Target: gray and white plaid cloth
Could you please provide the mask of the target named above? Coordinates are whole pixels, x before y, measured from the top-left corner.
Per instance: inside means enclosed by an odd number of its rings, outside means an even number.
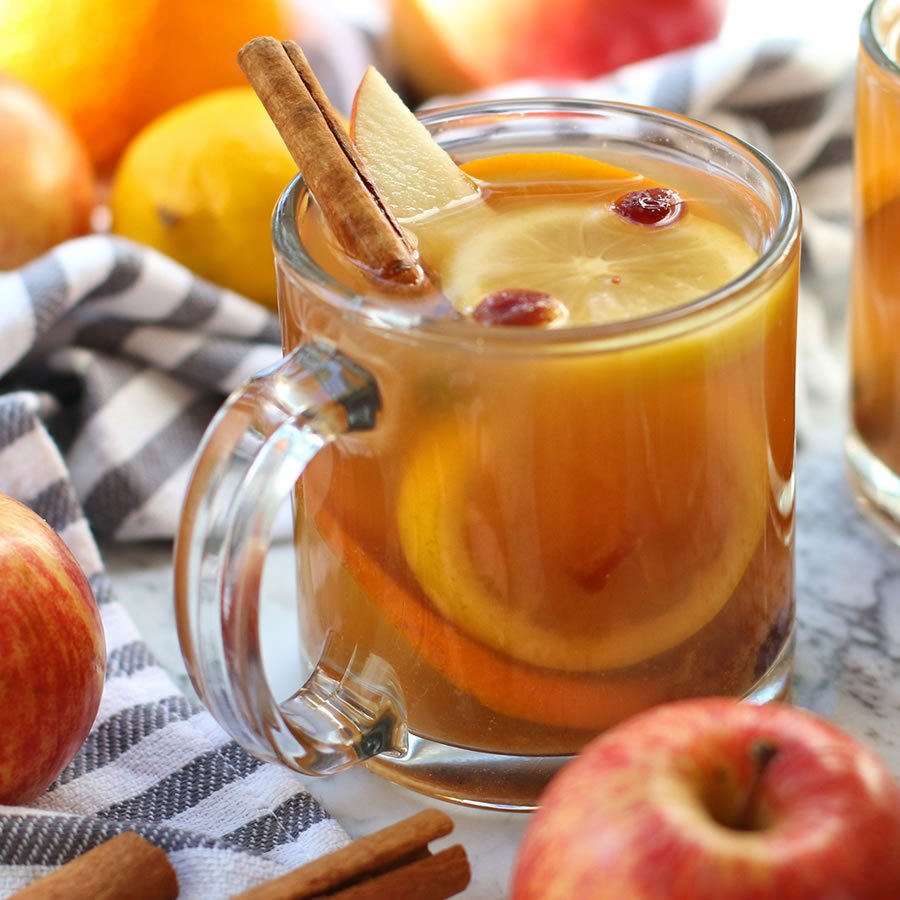
[[[276,321],[265,310],[201,280],[167,258],[130,242],[98,235],[65,244],[17,272],[0,273],[0,491],[24,501],[57,528],[88,574],[103,616],[109,654],[107,684],[98,718],[84,747],[48,792],[29,809],[0,809],[0,897],[121,830],[136,830],[169,851],[185,897],[222,898],[334,848],[348,839],[341,828],[288,771],[260,763],[238,748],[205,713],[183,696],[156,662],[110,588],[94,538],[129,540],[172,537],[192,457],[203,429],[227,392],[279,355]],[[803,45],[781,44],[740,50],[716,45],[628,68],[609,78],[577,84],[518,84],[493,94],[590,96],[653,104],[708,120],[748,138],[773,156],[794,179],[805,205],[805,251],[802,280],[799,415],[801,438],[814,441],[820,424],[839,408],[844,387],[842,348],[850,236],[849,227],[852,96],[849,59],[830,59]]]

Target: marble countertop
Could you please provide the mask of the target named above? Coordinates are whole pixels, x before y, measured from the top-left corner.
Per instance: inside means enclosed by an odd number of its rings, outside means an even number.
[[[797,483],[798,508],[797,534],[798,635],[793,701],[825,716],[876,750],[900,777],[900,550],[882,538],[859,512],[845,480],[841,451],[841,424],[836,422],[814,445],[806,447],[798,456]],[[185,690],[190,690],[178,649],[172,604],[171,545],[158,543],[103,547],[103,551],[117,594],[162,662]],[[445,806],[456,822],[456,830],[444,843],[463,842],[472,863],[473,882],[464,895],[468,900],[494,900],[505,897],[517,847],[528,817],[520,814],[489,813]],[[353,837],[361,836],[434,803],[388,783],[362,768],[325,779],[306,779],[309,788]],[[297,629],[285,626],[286,617],[296,618],[293,563],[290,544],[275,545],[266,568],[262,629],[269,676],[276,696],[290,694],[299,679],[292,638]]]

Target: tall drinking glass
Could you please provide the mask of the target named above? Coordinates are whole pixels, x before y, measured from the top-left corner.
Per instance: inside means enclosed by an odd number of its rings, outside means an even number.
[[[874,0],[863,17],[858,61],[855,148],[854,247],[851,306],[851,429],[845,445],[851,479],[865,508],[888,537],[900,545],[900,263],[897,252],[900,241],[900,39],[900,0]]]

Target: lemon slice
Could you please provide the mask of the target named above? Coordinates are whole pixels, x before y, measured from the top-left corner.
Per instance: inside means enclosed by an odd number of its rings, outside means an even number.
[[[444,292],[460,312],[468,315],[487,294],[514,287],[550,293],[568,308],[568,325],[612,322],[642,316],[687,303],[730,282],[752,264],[757,254],[737,233],[690,210],[672,224],[654,227],[634,223],[613,212],[609,199],[593,202],[559,200],[533,205],[507,203],[479,221],[478,228],[456,234],[439,264]]]
[[[541,552],[527,519],[520,522],[525,546],[507,546],[505,553],[483,526],[475,538],[469,524],[479,500],[479,467],[490,466],[490,449],[451,421],[432,427],[413,449],[398,498],[397,521],[401,545],[407,563],[434,607],[455,626],[498,652],[531,665],[571,672],[613,670],[651,659],[690,638],[714,618],[727,603],[744,574],[763,535],[767,506],[763,425],[747,412],[734,408],[713,452],[717,460],[713,466],[702,466],[703,500],[665,533],[651,527],[628,542],[608,576],[588,587],[558,570],[538,573],[533,582],[511,590],[509,572],[526,569]],[[645,497],[631,501],[638,520],[663,515],[651,498]],[[488,545],[491,563],[473,545]],[[533,515],[542,515],[539,497]]]

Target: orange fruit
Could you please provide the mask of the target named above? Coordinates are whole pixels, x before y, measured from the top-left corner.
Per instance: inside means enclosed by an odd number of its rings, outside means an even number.
[[[261,33],[288,37],[288,16],[282,0],[233,0],[225,5],[215,0],[65,0],[0,0],[0,69],[15,75],[40,92],[70,120],[98,169],[110,169],[131,137],[158,115],[177,104],[211,90],[245,83],[235,57],[242,44]]]

